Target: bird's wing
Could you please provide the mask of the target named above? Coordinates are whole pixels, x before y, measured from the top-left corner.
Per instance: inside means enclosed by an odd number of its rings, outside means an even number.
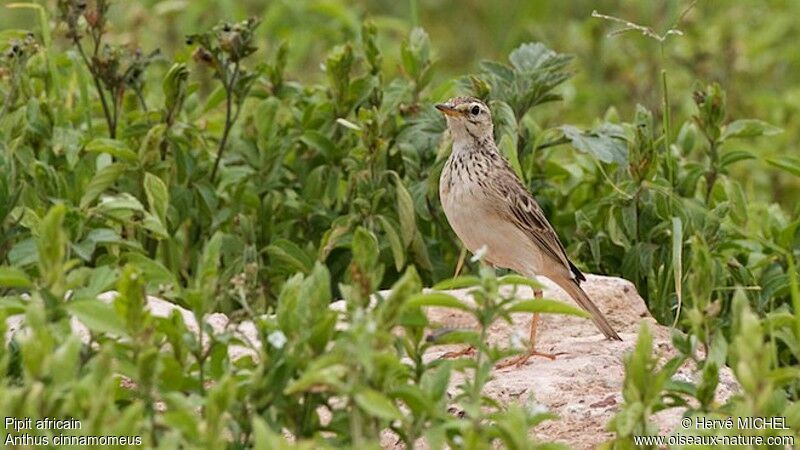
[[[546,218],[541,208],[535,200],[512,171],[509,167],[507,173],[502,177],[498,187],[501,195],[505,198],[505,202],[498,202],[499,213],[510,220],[530,238],[542,252],[555,262],[563,264],[566,269],[573,273],[575,278],[584,279],[583,274],[572,264],[567,255],[564,247],[553,228]]]

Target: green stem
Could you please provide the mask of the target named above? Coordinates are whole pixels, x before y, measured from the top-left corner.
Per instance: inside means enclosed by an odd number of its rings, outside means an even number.
[[[213,183],[215,179],[226,145],[230,131],[235,120],[234,116],[232,114],[232,107],[233,87],[239,74],[239,62],[237,61],[234,65],[233,73],[225,86],[226,92],[226,113],[224,130],[219,145],[217,155],[211,174],[211,182]],[[236,116],[238,116],[238,110]]]
[[[663,68],[661,73],[663,102],[663,122],[664,144],[667,160],[667,172],[669,181],[671,186],[674,186],[674,181],[675,177],[674,172],[674,160],[671,148],[671,108],[669,99],[667,77],[667,71]]]
[[[97,75],[91,62],[87,56],[79,39],[77,38],[73,38],[73,42],[77,49],[83,61],[91,75],[100,99],[101,104],[109,131],[109,137],[113,139],[116,137],[116,125],[112,118],[102,85]],[[95,43],[95,52],[97,51],[98,45]]]
[[[409,0],[410,14],[411,23],[413,27],[419,27],[419,11],[418,0]]]

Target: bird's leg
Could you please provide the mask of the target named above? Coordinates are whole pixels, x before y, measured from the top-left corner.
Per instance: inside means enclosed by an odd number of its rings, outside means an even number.
[[[528,351],[524,354],[509,359],[498,364],[495,368],[504,368],[513,365],[518,367],[526,363],[532,356],[540,356],[551,360],[555,360],[557,356],[564,354],[565,353],[558,353],[554,354],[541,352],[537,351],[535,346],[540,313],[534,313],[531,321],[530,330]],[[534,298],[543,298],[543,292],[539,289],[534,289]]]

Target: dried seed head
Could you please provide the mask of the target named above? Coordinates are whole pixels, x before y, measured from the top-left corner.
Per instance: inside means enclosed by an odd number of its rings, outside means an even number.
[[[199,63],[211,65],[213,64],[213,55],[207,50],[203,47],[198,47],[194,52],[192,56],[195,61]]]

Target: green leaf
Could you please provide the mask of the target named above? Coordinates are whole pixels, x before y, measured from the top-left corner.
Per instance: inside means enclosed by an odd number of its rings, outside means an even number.
[[[427,33],[421,28],[417,27],[412,30],[407,38],[401,44],[401,60],[403,68],[406,74],[415,79],[418,79],[422,73],[424,67],[429,63],[430,57],[430,42]]]
[[[160,219],[156,216],[152,214],[148,213],[144,213],[144,216],[142,220],[142,226],[146,229],[154,233],[155,236],[160,239],[168,239],[170,234]]]
[[[279,263],[290,267],[305,274],[310,273],[314,263],[314,259],[303,250],[295,243],[285,239],[278,239],[266,248],[267,253]]]
[[[752,153],[747,151],[741,150],[734,150],[725,152],[721,155],[719,159],[719,163],[720,167],[727,167],[727,166],[740,161],[745,160],[755,159],[757,157]]]
[[[437,290],[444,290],[461,289],[480,285],[481,282],[479,278],[475,276],[460,276],[458,277],[441,281],[433,286],[432,289]]]
[[[434,344],[439,345],[464,344],[478,347],[484,344],[481,340],[481,335],[477,331],[462,329],[445,329],[443,330],[438,330],[433,334],[434,338]]]
[[[145,173],[144,182],[144,187],[150,211],[158,218],[162,225],[166,226],[167,210],[169,203],[169,194],[165,183],[158,177],[150,173]]]
[[[299,140],[310,148],[316,150],[327,159],[333,158],[336,154],[336,148],[333,142],[329,138],[318,131],[314,130],[306,130]]]
[[[417,232],[414,205],[412,198],[410,194],[399,177],[395,177],[397,207],[401,230],[401,236],[406,247],[412,242]]]
[[[125,253],[122,257],[123,260],[139,269],[145,278],[148,284],[154,285],[163,284],[167,284],[178,285],[175,275],[165,266],[161,262],[151,259],[140,253],[132,253]]]
[[[405,249],[400,237],[394,226],[386,217],[379,215],[378,218],[390,245],[395,264],[396,270],[399,272],[405,264]]]
[[[599,129],[589,132],[584,132],[576,127],[569,125],[565,125],[560,127],[566,138],[570,140],[573,146],[579,151],[590,154],[602,162],[624,164],[627,162],[628,150],[626,142],[619,137],[621,130],[612,131],[610,127],[618,127],[617,125],[608,124],[604,129]]]
[[[391,391],[390,395],[406,404],[415,416],[420,416],[425,413],[429,413],[433,414],[435,410],[433,403],[428,397],[427,393],[422,390],[418,385],[401,385]]]
[[[381,393],[372,389],[364,388],[355,394],[354,399],[359,407],[372,416],[387,420],[399,420],[403,418],[402,414],[395,404],[387,397]]]
[[[0,287],[11,288],[28,288],[32,286],[32,282],[25,272],[15,267],[4,266],[0,266]]]
[[[568,304],[554,300],[537,298],[537,299],[519,301],[511,305],[507,310],[510,313],[522,312],[535,313],[546,313],[572,315],[582,317],[590,318],[591,316],[588,312]]]
[[[530,287],[533,289],[540,289],[544,286],[541,283],[534,279],[514,274],[510,274],[498,278],[498,284],[503,285],[525,285]]]
[[[90,205],[95,199],[107,189],[114,184],[117,179],[125,172],[125,165],[121,163],[113,163],[97,171],[87,186],[81,199],[79,204],[81,209],[83,209]]]
[[[796,176],[800,177],[800,158],[788,156],[781,156],[783,157],[771,158],[766,158],[766,161],[771,165],[786,171]]]
[[[97,299],[69,301],[65,306],[66,310],[77,318],[93,332],[114,334],[120,336],[128,336],[124,325],[115,311],[112,305]]]
[[[406,301],[406,305],[410,307],[441,307],[457,309],[465,311],[469,311],[469,306],[461,301],[457,298],[449,294],[437,292],[433,292],[429,293],[415,294]]]
[[[196,287],[202,291],[204,295],[211,296],[216,290],[216,286],[218,279],[223,233],[218,231],[211,238],[204,246],[202,255],[198,264],[196,279]]]
[[[673,328],[677,325],[680,319],[682,305],[683,271],[683,225],[680,217],[672,217],[672,253],[673,275],[674,286],[677,299],[677,311],[673,323]]]
[[[29,238],[19,242],[12,247],[8,254],[8,260],[12,265],[19,266],[27,266],[36,263],[38,260],[39,254],[38,256],[37,240],[33,238]]]
[[[533,72],[539,70],[551,60],[557,56],[556,52],[550,49],[542,43],[535,42],[533,43],[525,43],[521,45],[509,54],[509,60],[514,68],[522,72]]]
[[[781,133],[783,130],[768,123],[757,119],[741,119],[728,124],[719,139],[723,141],[732,138],[748,138],[762,136],[771,136]]]
[[[138,199],[129,193],[122,193],[114,196],[103,197],[100,202],[96,207],[98,211],[106,213],[112,213],[116,211],[129,212],[144,212],[144,207]]]
[[[108,153],[116,158],[132,162],[139,160],[137,154],[133,151],[123,142],[115,139],[103,138],[95,138],[86,145],[85,150],[94,153]]]
[[[356,131],[362,131],[362,128],[358,125],[350,121],[343,118],[338,118],[337,117],[336,122],[346,128]]]
[[[747,221],[747,201],[743,190],[740,184],[733,180],[725,178],[725,188],[730,206],[731,217],[737,225],[744,226]]]
[[[519,161],[517,149],[517,146],[513,137],[508,134],[504,134],[500,139],[498,146],[499,150],[509,163],[516,174],[520,179],[525,180],[525,175]]]

